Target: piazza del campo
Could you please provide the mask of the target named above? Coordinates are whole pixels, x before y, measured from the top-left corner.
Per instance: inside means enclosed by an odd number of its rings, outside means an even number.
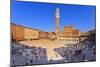
[[[90,61],[95,60],[95,30],[90,30],[87,32],[83,32],[77,29],[75,29],[73,25],[66,26],[65,25],[63,30],[60,30],[60,10],[61,9],[57,8],[55,10],[55,18],[54,18],[56,26],[55,27],[55,31],[53,32],[47,32],[39,29],[35,29],[12,23],[11,24],[12,33],[11,31],[12,41],[12,45],[11,43],[12,48],[11,51],[13,59],[11,60],[11,64],[14,65],[20,65],[37,64],[54,63],[68,62],[81,61]],[[19,58],[20,60],[20,61],[18,60]],[[28,62],[25,62],[26,61]]]

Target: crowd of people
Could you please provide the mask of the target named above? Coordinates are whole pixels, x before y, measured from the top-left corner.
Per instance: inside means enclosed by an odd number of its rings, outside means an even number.
[[[68,47],[55,48],[54,50],[58,53],[63,57],[65,62],[77,62],[90,61],[95,61],[96,59],[96,52],[95,48],[96,48],[95,44],[93,44],[90,42],[84,42],[76,44],[75,44]]]
[[[17,43],[12,43],[11,48],[11,66],[20,65],[25,65],[38,64],[42,64],[47,63],[47,55],[46,48],[36,47],[30,47]]]

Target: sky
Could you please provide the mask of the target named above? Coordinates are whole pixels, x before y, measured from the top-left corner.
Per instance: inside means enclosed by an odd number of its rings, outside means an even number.
[[[59,21],[60,25],[59,26],[61,31],[63,30],[64,26],[68,26],[73,25],[75,28],[80,30],[81,31],[85,32],[92,29],[95,29],[96,17],[96,7],[94,6],[87,6],[71,4],[65,4],[49,3],[33,2],[27,2],[12,0],[11,9],[11,22],[16,24],[19,25],[25,26],[28,27],[35,29],[39,29],[44,31],[53,32],[54,32],[56,27],[55,28],[56,20],[55,14],[56,12],[56,8],[59,8],[60,12],[60,23]]]

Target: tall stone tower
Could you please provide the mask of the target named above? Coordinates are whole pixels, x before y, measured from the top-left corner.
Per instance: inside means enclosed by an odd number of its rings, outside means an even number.
[[[59,32],[59,20],[60,16],[59,12],[59,8],[56,8],[56,33]]]

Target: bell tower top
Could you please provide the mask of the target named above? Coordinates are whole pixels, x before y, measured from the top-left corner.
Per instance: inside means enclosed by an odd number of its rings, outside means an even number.
[[[59,10],[59,8],[56,8],[56,17],[60,17]]]

